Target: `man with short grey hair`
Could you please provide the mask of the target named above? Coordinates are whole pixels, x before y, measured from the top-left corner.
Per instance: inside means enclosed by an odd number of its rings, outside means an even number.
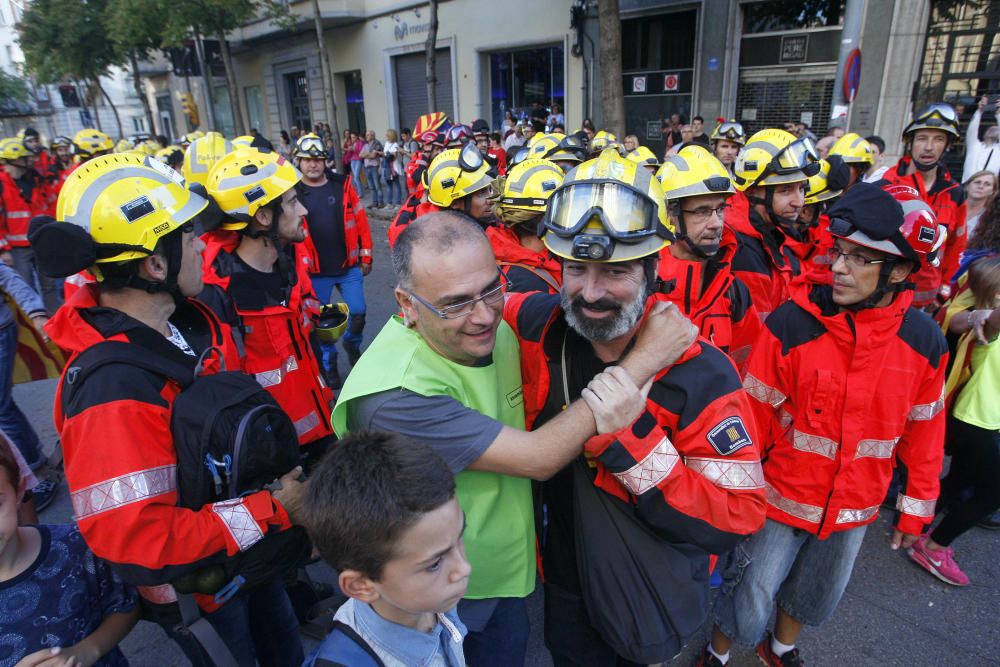
[[[469,629],[464,648],[469,665],[523,665],[529,630],[525,599],[533,591],[536,577],[534,515],[530,480],[546,480],[583,452],[583,443],[596,434],[612,432],[632,422],[643,410],[645,393],[639,389],[667,362],[675,360],[691,342],[675,323],[684,319],[651,318],[630,354],[617,365],[595,375],[588,389],[597,406],[592,409],[582,399],[574,402],[542,428],[526,433],[522,382],[518,339],[502,317],[506,285],[485,234],[477,224],[456,213],[442,211],[419,217],[399,235],[393,249],[393,264],[400,279],[394,293],[402,314],[392,318],[364,352],[342,389],[331,419],[339,436],[355,430],[387,430],[431,444],[455,473],[458,500],[466,514],[465,548],[473,569],[466,597],[460,602],[460,617]]]

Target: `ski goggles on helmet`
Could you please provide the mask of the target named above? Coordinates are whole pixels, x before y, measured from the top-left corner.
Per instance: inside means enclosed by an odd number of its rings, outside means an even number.
[[[719,140],[726,140],[736,142],[744,142],[746,135],[743,127],[740,123],[732,121],[727,121],[718,126],[714,134],[714,139]]]
[[[295,153],[296,157],[315,158],[321,158],[326,159],[327,153],[322,144],[322,140],[317,137],[307,137],[300,140]]]
[[[547,159],[565,159],[575,157],[581,161],[585,160],[588,154],[588,149],[579,138],[573,135],[569,135],[560,140],[559,144],[548,151],[544,157]]]
[[[922,108],[914,118],[914,122],[918,122],[929,126],[940,125],[953,125],[958,123],[958,116],[956,110],[951,105],[943,103],[935,103]]]
[[[812,141],[807,138],[801,138],[791,143],[779,152],[771,161],[767,171],[772,174],[781,175],[787,175],[801,172],[810,177],[819,172],[821,166],[819,162],[820,157]]]
[[[484,163],[484,158],[481,152],[474,143],[466,143],[459,154],[458,163],[459,167],[464,171],[469,172],[473,172],[481,168]]]
[[[542,223],[543,228],[561,237],[572,237],[584,230],[591,221],[597,219],[608,236],[623,242],[633,242],[658,234],[660,229],[657,203],[644,193],[623,183],[603,181],[579,181],[556,190],[549,200],[545,217]]]

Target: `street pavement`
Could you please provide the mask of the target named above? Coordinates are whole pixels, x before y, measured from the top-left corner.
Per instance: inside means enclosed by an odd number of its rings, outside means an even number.
[[[918,667],[1000,665],[1000,633],[997,621],[1000,599],[1000,533],[977,528],[955,541],[956,558],[973,583],[962,589],[942,583],[915,565],[901,552],[890,551],[891,517],[883,516],[870,525],[848,589],[833,618],[819,628],[805,628],[798,643],[802,656],[810,666],[845,665],[893,665]],[[392,292],[394,280],[385,233],[391,218],[387,210],[369,211],[374,247],[374,267],[365,284],[368,312],[365,337],[368,342],[394,312]],[[158,667],[190,664],[158,626],[142,621],[121,645],[132,665]],[[35,426],[49,454],[58,459],[55,431],[51,420],[55,380],[16,386],[13,396]],[[528,666],[541,667],[553,664],[542,639],[542,601],[538,591],[529,601],[532,626]],[[56,501],[41,514],[46,523],[66,523],[72,520],[72,511],[64,484]],[[711,631],[706,626],[670,665],[690,665]],[[758,664],[752,649],[733,649],[733,667]],[[310,573],[316,580],[334,582],[334,573],[323,563],[310,566]],[[339,355],[342,377],[348,372],[346,355]],[[307,653],[316,646],[316,641],[304,638]]]

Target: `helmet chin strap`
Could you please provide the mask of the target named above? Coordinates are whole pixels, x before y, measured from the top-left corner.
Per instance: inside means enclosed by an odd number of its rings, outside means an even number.
[[[890,294],[894,295],[915,288],[915,284],[906,280],[891,284],[889,282],[889,277],[897,262],[892,260],[881,265],[878,283],[876,288],[868,298],[860,302],[844,307],[845,310],[856,312],[866,309],[879,307],[880,303],[885,296]]]
[[[804,236],[799,230],[795,228],[796,219],[784,217],[777,214],[773,208],[773,200],[774,188],[765,186],[765,198],[762,199],[755,196],[747,195],[747,199],[753,204],[763,205],[772,223],[780,229],[784,233],[795,241],[805,241]]]
[[[684,242],[689,251],[701,260],[709,260],[715,253],[711,255],[705,252],[701,247],[694,243],[688,235],[683,212],[678,205],[675,211],[678,223],[678,230],[675,234],[676,241],[680,242]]]
[[[297,277],[292,272],[292,261],[280,242],[278,224],[283,211],[280,198],[271,205],[272,215],[272,222],[267,230],[249,231],[244,231],[245,235],[251,238],[259,238],[263,237],[275,247],[277,255],[278,274],[281,280],[282,289],[297,284]]]

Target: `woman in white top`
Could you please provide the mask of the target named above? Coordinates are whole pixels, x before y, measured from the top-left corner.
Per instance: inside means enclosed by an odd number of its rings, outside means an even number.
[[[386,202],[388,206],[399,208],[403,202],[403,167],[397,133],[395,129],[388,129],[385,134],[384,159],[382,170],[382,176],[387,184]]]
[[[975,173],[965,182],[964,187],[966,195],[966,230],[967,238],[971,236],[979,222],[982,214],[991,201],[996,198],[1000,185],[997,174],[990,171],[983,170]]]

